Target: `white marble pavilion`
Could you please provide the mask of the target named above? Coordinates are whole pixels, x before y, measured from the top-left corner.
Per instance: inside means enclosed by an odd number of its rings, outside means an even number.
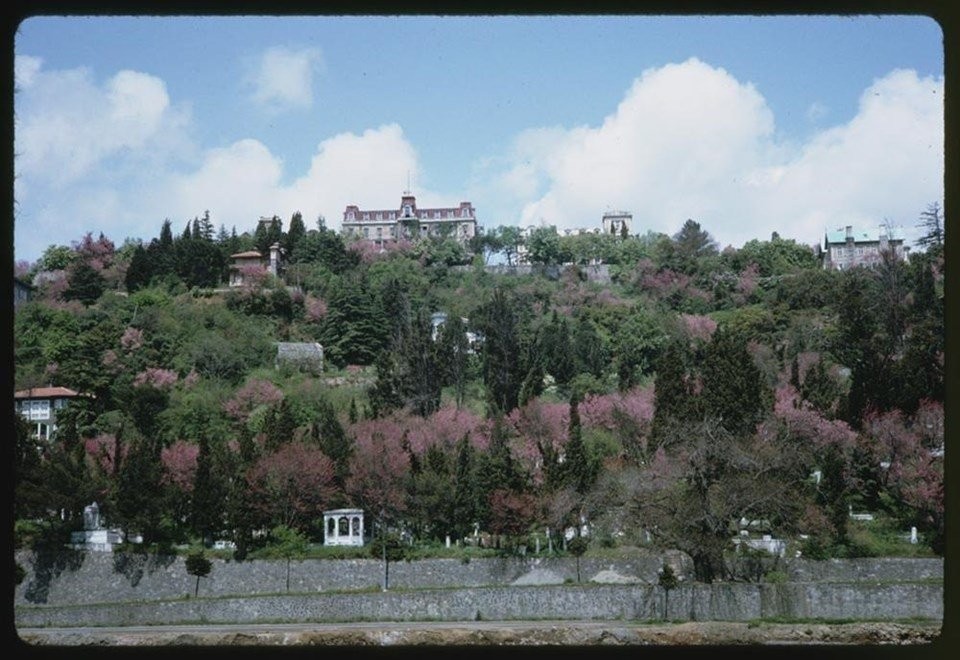
[[[339,546],[364,546],[364,514],[362,509],[338,509],[324,512],[324,545]]]

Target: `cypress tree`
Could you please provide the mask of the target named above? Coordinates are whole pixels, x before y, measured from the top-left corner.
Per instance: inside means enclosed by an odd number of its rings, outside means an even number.
[[[706,415],[717,419],[726,430],[735,435],[752,433],[759,422],[764,416],[765,399],[763,389],[763,378],[747,350],[745,340],[721,327],[715,333],[711,342],[707,345],[703,365],[703,386],[702,397]]]

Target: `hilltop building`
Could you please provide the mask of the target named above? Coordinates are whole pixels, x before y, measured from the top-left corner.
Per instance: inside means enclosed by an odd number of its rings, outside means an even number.
[[[402,238],[412,239],[419,237],[449,235],[464,244],[477,233],[477,227],[475,210],[470,202],[461,202],[458,207],[432,208],[418,208],[414,196],[408,192],[404,192],[398,209],[362,210],[357,205],[348,205],[344,212],[342,224],[342,234],[346,237],[360,237],[381,245],[385,242]]]
[[[880,262],[882,253],[889,250],[899,259],[905,259],[909,248],[904,245],[904,240],[901,230],[881,226],[877,232],[856,231],[849,225],[844,228],[825,232],[824,245],[817,247],[824,269],[844,270],[858,266],[870,266]]]
[[[604,233],[617,236],[621,236],[625,233],[630,235],[632,226],[632,214],[626,211],[608,211],[603,214],[602,221],[602,228]]]

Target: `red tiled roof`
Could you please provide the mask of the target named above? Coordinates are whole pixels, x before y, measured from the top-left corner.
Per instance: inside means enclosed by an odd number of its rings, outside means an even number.
[[[39,387],[15,392],[15,398],[19,399],[28,398],[43,398],[66,397],[72,397],[81,396],[79,392],[63,387]]]

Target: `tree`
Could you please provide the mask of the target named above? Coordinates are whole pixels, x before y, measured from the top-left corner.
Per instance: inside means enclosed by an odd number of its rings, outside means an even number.
[[[269,255],[271,246],[282,241],[283,237],[282,222],[278,216],[274,216],[267,222],[259,222],[256,231],[255,229],[254,240],[256,248],[262,255]]]
[[[334,466],[331,460],[318,449],[301,442],[290,442],[259,459],[249,470],[246,476],[247,486],[254,497],[255,507],[265,523],[304,530],[321,514],[333,495]]]
[[[578,373],[586,373],[601,379],[607,365],[608,357],[605,342],[596,329],[593,323],[585,315],[581,315],[576,322],[573,339],[573,353],[575,357],[576,369]]]
[[[577,580],[578,584],[581,580],[580,559],[589,547],[589,540],[582,536],[578,535],[567,544],[567,551],[571,553],[576,559]]]
[[[470,346],[466,332],[467,328],[462,319],[457,315],[451,315],[440,327],[436,350],[438,365],[443,385],[453,385],[457,409],[462,406],[465,395],[468,376]]]
[[[315,403],[315,420],[311,426],[311,436],[318,444],[323,453],[334,462],[334,478],[338,491],[344,488],[349,471],[349,462],[354,450],[353,442],[347,435],[337,418],[335,410],[328,400],[322,399]],[[351,406],[354,418],[351,423],[356,422],[355,400],[351,399]]]
[[[199,595],[198,594],[200,578],[209,575],[212,569],[212,562],[204,556],[203,550],[188,554],[185,561],[186,571],[191,575],[196,576],[195,596]]]
[[[659,572],[658,577],[658,585],[664,590],[664,598],[663,619],[666,620],[668,615],[669,609],[668,604],[669,600],[669,592],[678,586],[678,579],[673,570],[672,566],[665,562]]]
[[[686,367],[687,349],[683,343],[675,340],[667,345],[657,361],[654,395],[655,399],[655,409],[652,425],[652,440],[655,445],[661,444],[674,435],[669,431],[679,422],[691,420],[697,413],[697,406]]]
[[[526,371],[521,361],[521,352],[519,330],[519,321],[514,310],[515,304],[501,289],[496,288],[489,302],[476,313],[479,327],[484,339],[482,351],[483,377],[487,392],[488,415],[505,414],[517,407],[522,378]]]
[[[768,398],[764,394],[762,377],[746,348],[743,340],[720,327],[715,333],[712,341],[706,346],[703,364],[703,379],[702,400],[705,414],[718,420],[721,425],[733,434],[751,434],[765,415]]]
[[[77,300],[88,306],[97,301],[105,289],[105,282],[103,276],[88,263],[80,261],[70,269],[67,280],[68,286],[63,296],[68,300]]]
[[[542,363],[544,370],[552,376],[558,385],[567,385],[576,373],[575,353],[570,334],[569,324],[565,316],[559,316],[554,309],[549,323],[543,325],[539,331],[535,347],[538,362]]]
[[[689,218],[683,226],[673,237],[672,242],[664,244],[666,251],[664,265],[675,271],[691,275],[695,274],[700,268],[700,259],[717,254],[717,246],[710,234],[701,228],[700,224]]]
[[[135,249],[125,276],[125,283],[127,291],[132,293],[149,285],[150,281],[153,276],[153,262],[147,250],[139,243]]]
[[[356,438],[356,450],[350,462],[350,476],[347,481],[347,493],[363,508],[376,516],[378,537],[385,538],[389,528],[407,508],[405,493],[410,471],[409,457],[402,447],[402,439],[394,428],[385,428],[375,423],[369,423]],[[389,557],[385,543],[380,552],[384,567],[383,590],[387,591],[389,584]]]
[[[568,436],[562,468],[562,482],[573,487],[579,495],[584,496],[590,489],[594,483],[597,475],[597,466],[588,454],[586,447],[583,441],[579,411],[580,394],[575,390],[571,395],[569,403],[569,419]]]
[[[532,231],[526,241],[528,258],[531,263],[546,265],[558,264],[561,260],[560,240],[555,227],[538,227]]]
[[[928,205],[925,211],[921,212],[919,226],[925,233],[916,241],[918,246],[924,248],[925,250],[938,252],[942,250],[944,242],[944,220],[941,206],[937,201]]]
[[[286,560],[286,591],[290,592],[290,565],[293,557],[303,557],[307,550],[308,546],[307,538],[300,532],[284,525],[278,525],[271,529],[270,534],[269,554],[282,557]]]
[[[41,272],[46,271],[51,271],[66,270],[79,259],[79,255],[68,246],[60,245],[50,245],[43,253],[37,263],[37,270]]]
[[[500,226],[496,229],[498,241],[498,244],[503,251],[506,257],[508,266],[514,265],[514,258],[517,256],[519,248],[524,242],[523,236],[519,227],[510,225]]]
[[[809,473],[804,462],[797,460],[797,448],[781,437],[735,436],[713,419],[675,426],[671,431],[673,435],[656,453],[648,465],[642,467],[632,496],[632,508],[637,522],[665,547],[677,548],[692,558],[697,581],[709,582],[730,575],[723,555],[731,546],[733,524],[742,518],[768,521],[775,533],[792,533],[802,511]]]
[[[302,214],[298,211],[292,215],[289,227],[283,242],[283,247],[286,255],[292,256],[300,242],[306,234],[306,228],[302,218]]]

